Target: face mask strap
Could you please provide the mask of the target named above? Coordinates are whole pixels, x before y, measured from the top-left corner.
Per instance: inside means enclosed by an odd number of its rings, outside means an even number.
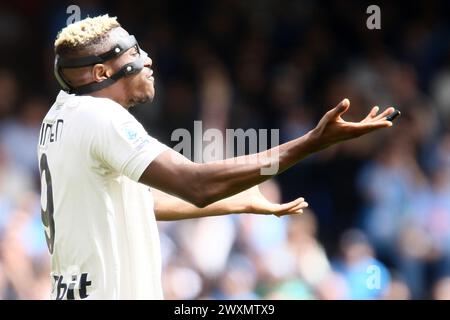
[[[134,36],[132,34],[126,38],[119,39],[118,43],[110,50],[100,55],[93,55],[77,58],[64,58],[56,55],[55,59],[54,72],[56,79],[64,91],[77,94],[84,94],[99,90],[111,85],[122,77],[128,76],[139,72],[143,69],[145,61],[148,56],[144,51],[140,49]],[[135,61],[125,65],[111,77],[101,82],[95,82],[74,88],[65,80],[61,71],[64,68],[76,68],[94,65],[99,63],[103,63],[109,60],[119,56],[134,46],[136,46],[140,55]]]
[[[139,58],[134,61],[123,66],[120,70],[110,77],[100,82],[95,82],[88,84],[75,88],[73,88],[71,92],[80,95],[89,93],[100,90],[107,87],[111,85],[121,78],[129,76],[140,72],[143,68],[146,60],[148,56],[144,50],[140,50],[141,53]]]

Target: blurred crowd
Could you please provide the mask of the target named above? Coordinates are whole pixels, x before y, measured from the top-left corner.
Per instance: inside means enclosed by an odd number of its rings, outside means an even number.
[[[360,121],[372,106],[394,106],[403,112],[394,127],[331,148],[309,157],[276,178],[261,185],[262,192],[273,202],[288,201],[302,195],[311,206],[303,215],[280,218],[245,214],[159,223],[163,264],[163,284],[166,299],[450,299],[450,18],[450,4],[446,1],[424,0],[398,4],[381,1],[381,30],[369,30],[366,25],[368,3],[361,1],[287,1],[259,0],[175,1],[127,2],[125,1],[78,1],[82,18],[105,13],[118,17],[121,24],[134,35],[153,59],[157,94],[153,103],[135,107],[132,111],[153,136],[172,146],[171,133],[178,128],[193,129],[193,120],[202,120],[204,128],[280,129],[280,143],[298,137],[312,129],[323,114],[346,97],[352,102],[345,120]],[[50,260],[41,223],[40,182],[36,151],[40,123],[56,96],[58,88],[53,76],[53,42],[58,30],[64,26],[69,15],[65,1],[19,1],[0,4],[0,299],[48,299],[50,290]]]

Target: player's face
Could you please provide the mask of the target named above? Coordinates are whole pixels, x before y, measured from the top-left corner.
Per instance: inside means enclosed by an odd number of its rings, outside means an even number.
[[[151,68],[152,64],[152,60],[148,57],[144,65],[144,67],[139,73],[123,78],[127,100],[130,106],[138,104],[147,102],[153,100],[155,93],[153,71]],[[126,53],[133,57],[131,61],[138,58],[139,54],[137,48],[132,48]]]
[[[151,68],[152,64],[152,59],[148,57],[144,64],[144,68],[139,73],[129,76],[120,79],[117,83],[120,87],[118,88],[123,95],[127,105],[132,106],[140,103],[144,103],[153,100],[155,93],[153,71]],[[122,66],[135,60],[139,57],[139,48],[133,47],[116,59],[113,63],[113,69],[119,70]],[[128,33],[122,27],[119,34],[114,36],[128,36]]]

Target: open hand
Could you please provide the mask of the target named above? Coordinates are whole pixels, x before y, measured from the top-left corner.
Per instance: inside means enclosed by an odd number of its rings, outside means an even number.
[[[260,191],[259,186],[255,186],[247,190],[236,196],[241,196],[242,200],[246,202],[246,211],[249,213],[275,215],[279,217],[285,215],[295,214],[299,214],[303,213],[303,209],[308,207],[308,203],[304,201],[304,198],[300,197],[290,202],[282,204],[278,204],[270,202]]]
[[[350,101],[347,99],[343,99],[337,106],[326,113],[322,118],[319,123],[313,131],[313,135],[317,143],[317,149],[319,150],[339,142],[355,138],[363,135],[378,129],[390,127],[394,124],[393,123],[385,118],[396,110],[392,107],[388,108],[380,114],[378,114],[379,109],[376,105],[363,120],[359,122],[348,122],[342,119],[342,115],[350,108]]]

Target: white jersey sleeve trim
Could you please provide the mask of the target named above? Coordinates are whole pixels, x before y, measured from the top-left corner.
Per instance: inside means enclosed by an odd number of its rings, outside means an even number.
[[[140,150],[131,156],[124,164],[122,171],[124,175],[135,181],[138,181],[145,170],[152,161],[163,152],[170,148],[153,138],[150,137],[151,139],[155,140],[149,147],[145,147]]]

